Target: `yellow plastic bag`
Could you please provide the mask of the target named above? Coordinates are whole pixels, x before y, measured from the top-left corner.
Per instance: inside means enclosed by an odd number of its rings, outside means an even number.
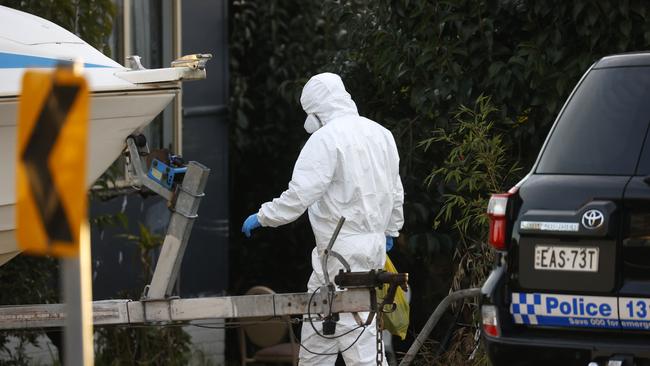
[[[410,309],[409,304],[406,300],[403,290],[398,286],[395,296],[394,302],[396,305],[395,311],[388,313],[382,313],[382,317],[384,329],[389,331],[391,334],[399,336],[403,340],[405,339],[409,323],[409,313]],[[385,284],[382,289],[377,290],[378,303],[381,303],[388,291],[389,285]],[[393,273],[398,273],[387,254],[384,270]],[[388,310],[390,307],[386,306]]]

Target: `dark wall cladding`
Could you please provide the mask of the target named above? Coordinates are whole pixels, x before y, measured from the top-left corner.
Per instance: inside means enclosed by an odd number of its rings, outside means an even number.
[[[182,54],[211,53],[213,58],[207,65],[207,80],[191,81],[183,83],[183,158],[196,161],[212,169],[199,211],[199,217],[194,224],[179,276],[181,297],[192,297],[224,293],[228,286],[228,138],[227,112],[228,84],[227,4],[225,0],[214,1],[186,0],[182,2]],[[124,238],[124,230],[120,228],[108,228],[102,231],[92,228],[93,290],[94,300],[129,296],[139,296],[143,289],[140,277],[142,272],[138,247]],[[162,198],[151,196],[145,199],[136,193],[103,202],[98,200],[90,202],[90,217],[123,211],[129,219],[129,234],[138,235],[138,222],[144,223],[155,234],[164,235],[170,214]],[[154,266],[157,258],[153,258]]]
[[[199,161],[211,169],[209,178],[199,212],[199,217],[195,223],[182,266],[180,281],[181,296],[186,297],[204,294],[215,294],[224,292],[228,285],[228,133],[226,106],[228,98],[227,1],[184,0],[182,4],[183,43],[183,54],[200,53],[210,53],[214,56],[207,66],[208,80],[184,84],[183,95],[183,154],[187,159]]]

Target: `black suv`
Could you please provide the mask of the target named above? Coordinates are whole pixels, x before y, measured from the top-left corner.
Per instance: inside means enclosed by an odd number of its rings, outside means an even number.
[[[530,173],[507,193],[493,195],[488,206],[490,221],[490,243],[497,251],[497,264],[483,288],[482,311],[483,337],[489,357],[494,365],[620,365],[650,365],[650,139],[648,135],[650,120],[650,53],[635,53],[604,57],[591,66],[579,82],[560,112]]]

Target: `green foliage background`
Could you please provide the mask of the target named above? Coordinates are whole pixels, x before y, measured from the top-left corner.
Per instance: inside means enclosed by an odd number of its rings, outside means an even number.
[[[507,190],[529,168],[558,112],[576,82],[592,62],[607,54],[646,50],[650,42],[650,3],[639,0],[562,1],[504,0],[375,0],[275,1],[257,2],[233,0],[231,8],[231,80],[232,156],[232,291],[240,292],[257,280],[280,289],[302,289],[309,273],[308,252],[314,242],[305,219],[280,230],[261,229],[254,241],[245,241],[239,232],[239,222],[285,189],[302,142],[307,138],[301,127],[304,117],[298,99],[303,83],[314,73],[329,71],[339,73],[363,114],[392,129],[402,158],[401,171],[407,193],[405,209],[406,224],[394,250],[390,254],[399,269],[410,272],[413,290],[412,327],[417,332],[435,305],[452,287],[466,287],[482,280],[467,273],[486,273],[489,261],[474,261],[489,252],[484,242],[485,229],[483,213],[490,192]],[[459,160],[460,152],[478,153],[482,144],[486,153],[498,154],[500,167],[488,164],[468,165]],[[472,337],[474,331],[460,330],[450,348],[469,355],[474,344],[462,336]],[[445,348],[457,317],[452,316],[433,337]],[[470,123],[489,108],[489,115],[479,118],[478,131],[471,132]],[[476,178],[497,174],[494,182],[484,182]],[[471,312],[460,313],[465,322],[471,322]],[[453,364],[470,363],[453,357]]]
[[[115,14],[115,3],[111,0],[0,0],[0,5],[28,12],[49,20],[74,33],[91,45],[106,54],[110,56],[110,49],[108,43],[108,37],[111,33]]]
[[[532,162],[551,124],[574,84],[591,63],[607,54],[648,49],[650,42],[650,3],[640,0],[546,0],[271,0],[263,1],[231,0],[231,49],[231,228],[231,293],[242,293],[253,284],[267,284],[279,291],[303,291],[310,271],[309,256],[314,240],[305,218],[281,229],[259,229],[252,241],[243,240],[238,223],[286,188],[296,156],[307,136],[302,129],[303,115],[298,100],[303,83],[314,73],[326,71],[340,73],[362,114],[392,129],[402,156],[401,171],[407,194],[405,208],[406,224],[391,256],[400,270],[410,272],[413,291],[411,340],[437,302],[453,287],[466,287],[482,280],[466,274],[485,273],[488,261],[477,261],[489,252],[484,243],[484,219],[479,212],[491,191],[508,189]],[[114,8],[111,0],[0,0],[0,4],[31,11],[72,30],[100,50],[108,51],[106,40],[111,30]],[[0,268],[3,303],[55,301],[55,292],[31,292],[22,299],[25,287],[51,288],[53,264],[22,257]],[[471,312],[457,310],[436,333],[432,353],[439,356],[441,348],[453,349],[466,356],[473,331],[461,327],[450,347],[447,341],[458,320],[471,323]],[[498,164],[465,164],[468,155],[493,154]],[[31,276],[12,281],[25,265],[36,269]],[[461,364],[468,361],[451,355],[448,363]],[[498,175],[491,183],[476,177]]]

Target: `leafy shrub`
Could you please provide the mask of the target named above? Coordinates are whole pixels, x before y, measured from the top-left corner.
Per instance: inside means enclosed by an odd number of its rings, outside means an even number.
[[[109,326],[96,328],[96,346],[97,350],[95,364],[102,366],[119,366],[126,365],[161,366],[165,365],[176,366],[187,365],[191,356],[189,347],[190,337],[181,327],[175,324],[165,326],[133,326],[129,327]]]
[[[496,123],[500,116],[497,109],[492,105],[489,97],[479,96],[472,108],[462,105],[453,115],[452,123],[449,130],[435,129],[433,137],[423,140],[420,144],[425,150],[436,144],[442,145],[448,152],[447,157],[433,169],[425,181],[429,184],[437,180],[445,184],[442,207],[437,216],[433,227],[439,227],[442,222],[448,223],[458,236],[461,245],[456,246],[456,257],[459,263],[453,282],[454,289],[480,286],[492,266],[493,252],[486,243],[488,223],[486,209],[490,193],[505,192],[519,177],[517,163],[509,154],[510,148],[504,141],[503,132],[495,131],[495,125],[505,125],[505,123]]]
[[[449,129],[437,129],[433,131],[433,136],[419,143],[425,150],[436,144],[448,152],[447,156],[434,168],[426,179],[427,184],[437,181],[444,183],[443,203],[434,223],[435,228],[444,223],[451,227],[459,241],[454,254],[456,264],[452,279],[452,289],[456,290],[473,287],[480,287],[494,264],[494,253],[486,242],[488,223],[486,208],[490,194],[507,190],[519,177],[520,170],[515,159],[508,154],[513,149],[504,142],[504,135],[508,130],[498,130],[495,126],[507,126],[506,122],[500,121],[501,116],[491,102],[490,98],[480,95],[471,108],[462,104],[454,113]],[[455,333],[448,351],[442,355],[438,352],[437,364],[464,364],[471,353],[475,358],[475,364],[486,363],[485,356],[480,352],[476,358],[476,348],[478,344],[475,338],[478,327],[460,327]],[[457,308],[456,311],[463,324],[476,324],[478,320],[478,304],[472,300],[468,300],[465,307]],[[426,359],[431,356],[425,351],[420,359]]]
[[[108,39],[112,31],[113,21],[116,11],[116,7],[114,1],[110,0],[79,0],[75,1],[69,0],[0,0],[0,5],[2,5],[34,14],[51,21],[59,25],[77,35],[85,41],[102,52],[106,54],[110,55],[110,48],[108,43]]]

